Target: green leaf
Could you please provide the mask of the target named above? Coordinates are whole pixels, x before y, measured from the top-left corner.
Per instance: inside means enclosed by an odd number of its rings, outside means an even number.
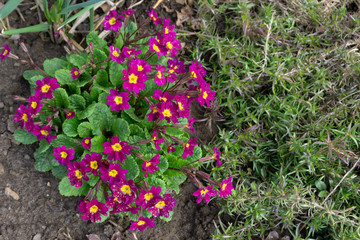
[[[180,171],[168,169],[162,174],[169,177],[177,177],[185,175]]]
[[[126,27],[126,32],[130,33],[130,34],[134,33],[137,29],[137,25],[132,21],[129,21],[127,26]],[[133,37],[135,36],[134,34]]]
[[[72,137],[76,137],[78,135],[78,131],[77,130],[80,123],[80,122],[75,115],[75,117],[71,119],[66,119],[63,123],[62,128],[63,126],[63,131],[67,136]]]
[[[60,14],[66,14],[70,12],[78,9],[83,8],[94,5],[101,2],[106,1],[104,0],[91,0],[81,3],[75,4],[67,7],[61,10]]]
[[[59,179],[61,179],[65,177],[67,175],[68,171],[66,166],[60,165],[59,166],[53,167],[51,170],[53,176]]]
[[[29,144],[31,144],[37,141],[37,136],[31,133],[26,130],[19,130],[21,129],[14,131],[14,137],[16,141],[26,145]]]
[[[83,122],[78,126],[77,131],[78,133],[81,138],[87,137],[91,136],[91,124],[88,122]]]
[[[323,197],[323,198],[328,196],[329,192],[328,194],[328,191],[324,190],[320,192],[319,193],[319,197]]]
[[[161,179],[154,177],[148,177],[146,180],[146,181],[149,185],[150,189],[153,186],[157,187],[160,186],[161,188],[161,193],[165,192],[166,186],[165,182]]]
[[[45,72],[49,74],[50,76],[55,77],[55,72],[58,70],[66,68],[66,67],[68,64],[67,62],[61,59],[57,58],[52,58],[54,59],[46,59],[43,64],[43,65]]]
[[[84,119],[90,117],[93,113],[95,111],[96,103],[92,103],[92,104],[88,106],[85,110],[78,113],[77,115],[79,120]]]
[[[49,26],[51,26],[47,23],[43,23],[35,25],[28,27],[18,29],[8,30],[7,30],[2,33],[5,35],[9,35],[25,33],[36,32],[40,32],[49,30]]]
[[[115,118],[117,119],[112,119],[111,123],[112,131],[114,134],[118,136],[120,140],[125,141],[130,134],[130,131],[129,126],[127,122],[119,118]]]
[[[126,175],[127,180],[134,179],[139,175],[139,167],[136,162],[132,156],[127,156],[126,160],[125,158],[125,163],[123,167],[128,171]]]
[[[59,84],[62,85],[73,83],[75,82],[74,79],[72,79],[71,71],[67,69],[60,69],[55,71],[55,76],[58,81]]]
[[[107,71],[106,71],[102,69],[98,71],[96,77],[94,81],[94,86],[104,91],[109,92],[112,87],[108,80],[108,76]]]
[[[129,129],[130,127],[130,134],[132,135],[136,135],[141,137],[145,139],[144,129],[140,127],[136,124],[130,124]]]
[[[35,75],[37,76],[33,76],[29,81],[31,92],[32,95],[34,95],[35,91],[35,89],[37,86],[36,82],[39,80],[41,81],[43,78],[43,76],[41,75]]]
[[[182,175],[170,177],[171,176],[163,176],[163,178],[167,186],[167,187],[173,189],[178,195],[180,191],[180,190],[179,186],[186,180],[186,176],[180,172],[178,172],[182,174]]]
[[[71,54],[69,57],[69,62],[76,66],[78,68],[82,68],[82,66],[87,64],[88,63],[87,60],[87,55],[85,55],[86,57],[83,56],[78,54]]]
[[[73,15],[69,18],[64,21],[58,28],[57,30],[61,29],[62,27],[78,18],[80,16],[84,14],[96,5],[97,4],[93,4],[91,5],[87,7],[86,7],[80,11]]]
[[[95,184],[98,182],[99,178],[100,177],[92,175],[89,177],[89,181],[86,182],[92,187],[96,185]]]
[[[123,80],[122,81],[124,67],[116,62],[112,62],[110,66],[109,72],[110,78],[110,80],[112,84],[115,88],[119,88],[122,86]]]
[[[171,221],[174,213],[175,212],[171,211],[169,212],[169,216],[170,217],[166,218],[162,216],[160,216],[160,219],[166,222],[167,222]]]
[[[66,196],[85,196],[89,190],[89,186],[88,184],[84,182],[82,186],[79,188],[74,187],[76,186],[71,186],[70,182],[68,178],[69,177],[63,177],[59,184],[59,191],[61,195]]]
[[[99,96],[102,91],[98,88],[97,87],[93,87],[90,92],[89,98],[88,102],[91,103],[95,101],[96,103],[98,100]]]
[[[98,37],[98,33],[95,31],[90,32],[87,36],[86,39],[87,44],[91,43],[90,42],[97,47],[101,49],[105,49],[109,48],[107,46],[107,42],[103,39]]]
[[[159,169],[159,173],[162,173],[168,169],[168,162],[166,158],[162,155],[160,155],[160,163],[158,165]]]
[[[92,129],[94,135],[101,135],[102,133],[101,129],[103,129],[107,131],[111,129],[111,123],[112,115],[109,108],[106,104],[101,103],[97,103],[94,110],[93,114],[89,117],[89,121],[91,124]]]
[[[42,152],[42,153],[37,150],[34,154],[35,162],[34,166],[37,171],[44,172],[51,170],[55,164],[55,161],[57,164],[57,162],[54,158],[53,151],[52,149],[48,149],[46,152]]]
[[[315,186],[321,191],[323,191],[327,189],[327,188],[326,184],[322,181],[321,180],[317,180],[315,183]]]
[[[99,153],[99,154],[103,152],[104,147],[102,145],[106,140],[106,139],[103,135],[99,135],[94,137],[91,139],[91,151],[94,152]]]
[[[8,1],[0,10],[0,20],[4,19],[7,16],[13,11],[14,11],[19,4],[20,4],[22,0],[10,0],[12,1]]]
[[[97,48],[95,48],[93,49],[94,53],[94,57],[96,58],[96,62],[97,62],[99,66],[104,66],[108,63],[104,62],[104,61],[108,56],[105,52]],[[89,55],[89,57],[93,57],[91,56]]]
[[[66,146],[67,148],[71,148],[76,147],[75,139],[72,138],[62,134],[59,134],[56,139],[52,140],[51,144],[54,148],[57,147],[62,146]]]
[[[186,160],[186,161],[191,162],[195,161],[201,158],[202,156],[202,151],[200,147],[199,146],[195,146],[193,152],[193,154],[188,156]]]
[[[139,117],[135,115],[134,110],[135,109],[131,107],[128,109],[123,110],[123,114],[124,113],[128,116],[133,120],[137,122],[141,122],[142,121]]]
[[[40,153],[41,153],[45,152],[49,149],[51,145],[44,139],[42,139],[39,143],[39,148],[36,150]]]
[[[67,93],[65,89],[61,88],[56,88],[53,93],[56,101],[56,105],[61,108],[69,108],[69,98]]]
[[[38,79],[43,79],[45,76],[41,71],[37,70],[26,70],[25,72],[24,70],[23,76],[26,80],[30,81],[32,77],[37,76],[42,76]]]
[[[169,168],[174,168],[179,169],[189,163],[189,161],[185,160],[178,156],[167,154],[166,153],[165,157],[168,161],[168,164]]]
[[[167,127],[166,132],[169,135],[179,137],[183,135],[184,135],[184,130],[179,128]]]
[[[85,110],[86,106],[86,101],[83,96],[76,94],[74,94],[69,97],[70,107],[76,111],[76,112]]]

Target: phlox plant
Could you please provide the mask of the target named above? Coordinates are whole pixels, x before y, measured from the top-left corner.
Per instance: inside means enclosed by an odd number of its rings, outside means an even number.
[[[232,176],[220,182],[212,180],[208,174],[198,169],[202,162],[215,161],[217,166],[221,166],[220,153],[215,147],[213,155],[203,157],[201,149],[196,143],[196,138],[190,138],[187,131],[194,131],[193,125],[195,121],[190,115],[190,103],[197,100],[202,106],[209,106],[215,95],[204,78],[206,73],[201,64],[195,60],[188,67],[176,58],[180,49],[180,45],[169,19],[159,19],[155,10],[151,9],[148,19],[137,27],[129,18],[133,14],[132,10],[120,12],[112,11],[105,18],[103,25],[105,30],[117,32],[115,44],[109,44],[94,32],[89,33],[86,39],[89,51],[60,58],[56,58],[45,61],[42,69],[34,64],[11,53],[11,49],[6,45],[0,55],[2,60],[8,57],[32,64],[36,69],[24,71],[24,78],[30,82],[32,96],[28,98],[16,97],[17,100],[24,101],[15,114],[15,122],[20,122],[22,129],[15,132],[15,139],[25,145],[39,141],[39,146],[34,154],[36,169],[43,172],[51,171],[54,176],[60,179],[59,188],[60,193],[65,196],[84,196],[78,207],[83,219],[95,222],[103,221],[111,214],[129,215],[132,220],[131,230],[154,227],[154,219],[158,217],[169,221],[176,202],[170,193],[169,188],[179,193],[179,185],[189,177],[199,188],[194,194],[199,204],[202,200],[209,202],[210,198],[217,195],[226,198],[232,191]],[[155,24],[157,32],[140,35],[139,30],[148,24]]]

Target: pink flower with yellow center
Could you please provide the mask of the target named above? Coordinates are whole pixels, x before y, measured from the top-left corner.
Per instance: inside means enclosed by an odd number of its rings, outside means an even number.
[[[130,227],[130,230],[133,231],[137,229],[140,231],[142,231],[146,229],[148,227],[153,228],[155,224],[154,223],[154,219],[150,219],[145,217],[139,217],[139,220],[134,222],[133,221]]]
[[[214,153],[212,157],[212,158],[216,160],[216,166],[219,167],[221,166],[221,162],[220,157],[221,152],[219,151],[218,150],[215,146],[214,148]]]
[[[20,121],[21,126],[21,129],[25,129],[24,128],[30,132],[33,129],[34,125],[34,121],[32,117],[31,112],[25,105],[20,105],[20,106],[17,110],[17,111],[14,115],[14,122],[16,122]]]
[[[114,184],[114,183],[123,179],[125,180],[126,178],[127,169],[121,169],[121,167],[119,163],[113,163],[111,164],[110,164],[108,169],[104,167],[100,169],[101,176],[100,176],[103,181],[109,181],[110,185]]]
[[[91,172],[94,176],[98,176],[98,170],[103,167],[105,167],[102,161],[102,154],[98,154],[94,152],[93,153],[85,155],[81,162],[85,167],[85,171],[87,172]]]
[[[121,19],[124,19],[124,16],[119,14],[118,16],[117,13],[115,10],[111,10],[108,15],[106,15],[103,22],[104,30],[108,31],[111,29],[115,31],[117,31],[121,28],[122,24]]]
[[[56,78],[52,78],[46,77],[41,80],[36,81],[37,88],[36,86],[35,91],[35,96],[41,99],[42,98],[46,98],[50,99],[53,98],[53,91],[61,86],[57,83],[57,79]]]
[[[149,40],[149,50],[156,53],[156,55],[157,53],[159,60],[161,56],[166,56],[168,51],[164,45],[162,45],[163,39],[163,38],[159,33],[155,39],[155,37],[151,37]]]
[[[82,140],[81,144],[86,150],[90,150],[91,148],[91,137],[86,137]]]
[[[182,155],[182,156],[185,160],[188,156],[193,154],[194,147],[198,144],[196,144],[197,138],[196,136],[194,139],[188,139],[190,140],[186,143],[184,143],[184,151]]]
[[[141,54],[141,50],[136,50],[136,48],[130,49],[125,46],[124,46],[122,50],[122,54],[126,57],[128,58],[132,57],[136,57],[137,55]]]
[[[186,69],[184,63],[175,59],[169,59],[167,63],[168,73],[167,81],[169,82],[173,82],[176,81],[177,77],[177,74],[182,74],[186,72]]]
[[[196,60],[193,62],[192,60],[191,63],[192,63],[189,68],[189,70],[193,79],[199,83],[201,85],[206,82],[205,81],[203,78],[206,74],[206,70],[201,66],[203,65]]]
[[[197,99],[197,100],[202,107],[206,102],[207,107],[210,107],[210,101],[214,100],[216,92],[211,90],[210,88],[210,84],[204,83],[204,84],[200,86],[200,95]]]
[[[161,107],[161,103],[160,102],[154,105],[150,105],[150,113],[146,115],[148,117],[148,121],[154,121],[158,119],[159,117],[159,111]]]
[[[220,186],[220,194],[219,192],[220,197],[227,198],[227,196],[232,194],[233,185],[232,184],[232,176],[229,176],[227,180],[225,178],[222,182]]]
[[[172,144],[170,144],[167,149],[167,153],[173,152],[177,151],[176,150],[174,146],[178,145],[174,143]]]
[[[144,161],[142,165],[142,170],[144,173],[145,179],[148,175],[148,173],[152,174],[153,173],[158,170],[159,170],[159,168],[158,164],[160,163],[159,154],[156,154],[154,157],[147,161]]]
[[[190,103],[185,95],[177,95],[176,94],[175,99],[178,109],[179,117],[186,118],[188,118],[190,114]]]
[[[119,112],[120,110],[129,109],[129,105],[128,101],[130,100],[129,93],[127,92],[121,92],[120,95],[117,89],[110,89],[110,94],[111,95],[107,96],[107,100],[108,100],[106,104],[110,106],[110,110],[114,111]]]
[[[113,196],[117,197],[122,203],[128,205],[128,204],[132,204],[137,194],[137,188],[135,185],[133,180],[130,180],[128,181],[124,179],[120,179],[120,180],[110,185],[110,187],[113,192]]]
[[[156,69],[156,72],[154,81],[158,86],[162,86],[166,84],[166,79],[163,73],[164,73],[165,69],[165,67],[160,64],[159,63]]]
[[[66,119],[71,119],[75,117],[75,112],[67,110],[66,109],[65,114]]]
[[[28,105],[28,109],[30,113],[34,115],[38,113],[38,111],[39,113],[42,107],[41,99],[39,99],[39,98],[35,96],[32,96],[27,99],[28,103],[29,101]]]
[[[75,68],[72,68],[71,75],[72,79],[78,79],[80,75],[79,69]]]
[[[123,164],[126,157],[126,155],[130,155],[130,153],[131,147],[128,142],[124,141],[119,141],[118,135],[113,138],[112,137],[110,142],[104,142],[103,144],[104,148],[103,153],[108,154],[108,158],[110,161],[113,160],[118,160],[122,162]]]
[[[86,203],[86,211],[82,217],[83,220],[91,220],[91,222],[97,222],[101,221],[101,215],[107,216],[107,213],[108,209],[104,203],[102,203],[95,199],[94,199],[89,202]]]
[[[167,218],[169,217],[169,212],[171,212],[175,206],[176,205],[176,201],[173,198],[172,199],[170,194],[165,194],[163,198],[160,198],[156,199],[156,200],[153,207],[149,208],[148,211],[152,213],[153,217],[157,217],[161,216]]]
[[[152,141],[154,143],[155,147],[155,149],[160,151],[161,149],[160,144],[165,140],[162,138],[159,139],[159,131],[157,130],[153,130]]]
[[[160,197],[161,187],[158,187],[152,186],[150,190],[149,191],[141,190],[141,191],[138,198],[136,200],[136,205],[141,206],[142,206],[143,209],[146,209],[150,207],[154,206],[155,200]]]
[[[34,125],[33,130],[32,128],[32,133],[37,136],[37,138],[40,142],[42,139],[46,139],[46,141],[50,144],[52,140],[52,139],[56,139],[58,137],[55,135],[51,135],[51,127],[47,125],[42,127],[38,126],[39,125]]]
[[[184,126],[187,128],[194,133],[195,133],[195,129],[194,129],[193,125],[196,121],[196,119],[192,118],[190,119],[189,119],[187,124]]]
[[[159,117],[161,120],[165,119],[169,124],[171,120],[174,123],[178,123],[178,116],[179,118],[177,111],[177,105],[173,102],[167,102],[161,104],[161,108],[159,111]]]
[[[139,59],[135,58],[137,59],[132,59],[130,63],[130,67],[132,70],[133,71],[138,71],[136,72],[140,75],[146,75],[146,74],[151,72],[151,65],[149,65],[146,61],[142,59]]]
[[[68,179],[69,177],[70,183],[71,185],[77,187],[75,188],[80,188],[83,184],[83,180],[86,181],[90,180],[88,179],[90,178],[86,175],[85,166],[76,161],[72,162],[69,162],[67,166],[67,170],[69,171],[67,174]]]
[[[170,27],[171,20],[169,19],[164,19],[164,25],[163,32],[162,32],[164,37],[171,39],[169,40],[175,39],[176,35],[175,31],[173,31],[175,26],[176,25],[171,25]]]
[[[151,11],[149,12],[149,16],[152,21],[155,25],[161,24],[162,23],[162,19],[158,17],[158,15],[156,11],[154,10],[156,9],[151,8]]]
[[[121,52],[120,51],[117,47],[111,46],[109,47],[111,48],[109,48],[111,60],[118,63],[119,64],[123,63],[125,59],[125,57],[123,53]]]
[[[126,204],[122,202],[120,204],[116,204],[113,208],[114,209],[110,212],[111,214],[116,213],[125,212],[129,212],[134,215],[135,214],[137,214],[140,209],[140,208],[132,206],[131,204]]]
[[[125,68],[123,71],[123,75],[122,80],[126,81],[123,84],[123,88],[129,91],[130,92],[135,91],[133,92],[138,93],[142,90],[145,89],[145,81],[147,80],[145,75],[140,74],[135,70],[131,68],[127,70]]]
[[[70,161],[74,159],[74,155],[75,151],[74,149],[67,149],[66,146],[59,146],[54,148],[54,155],[56,160],[62,165],[67,166]]]
[[[164,103],[172,101],[174,99],[174,95],[172,95],[167,92],[164,92],[163,94],[162,90],[154,90],[154,94],[152,96],[155,100],[159,100],[162,103]]]
[[[205,188],[201,188],[196,191],[193,195],[199,198],[195,201],[199,204],[203,198],[207,204],[210,200],[210,197],[216,196],[217,195],[217,191],[213,189],[213,185],[210,185]]]
[[[6,57],[10,54],[11,50],[9,46],[6,44],[5,44],[3,48],[4,48],[0,55],[0,57],[1,61],[5,59],[6,59]]]

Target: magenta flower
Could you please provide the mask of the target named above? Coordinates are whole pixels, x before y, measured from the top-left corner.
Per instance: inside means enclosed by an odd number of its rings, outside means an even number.
[[[147,80],[145,76],[138,73],[137,70],[135,70],[131,68],[129,68],[129,70],[124,69],[123,71],[123,75],[122,80],[126,81],[123,84],[123,88],[129,91],[129,92],[134,91],[135,93],[139,93],[141,90],[145,89],[145,81]]]
[[[16,122],[20,121],[21,126],[21,129],[25,129],[24,128],[30,132],[31,131],[32,131],[34,125],[34,121],[31,115],[31,111],[24,105],[20,105],[20,106],[17,110],[17,111],[14,115],[14,122]]]
[[[82,140],[81,144],[86,150],[90,150],[91,148],[91,137],[86,137]]]
[[[232,184],[232,176],[229,176],[227,180],[225,178],[222,182],[220,188],[220,194],[219,192],[220,197],[227,198],[227,196],[232,194],[233,185]]]
[[[177,104],[178,109],[179,117],[186,118],[188,118],[190,114],[190,105],[188,99],[185,95],[176,95],[175,98],[175,100]]]
[[[110,186],[110,187],[113,192],[113,196],[117,197],[123,204],[132,204],[136,196],[137,190],[137,188],[134,183],[133,180],[126,181],[125,179],[121,179],[111,185]]]
[[[96,222],[101,221],[101,215],[107,216],[107,213],[108,209],[104,203],[102,203],[95,199],[94,199],[89,202],[86,203],[86,210],[87,210],[82,217],[83,220],[91,220],[91,222]]]
[[[178,49],[181,49],[181,46],[179,40],[175,39],[172,39],[172,40],[168,38],[165,38],[165,46],[168,51],[169,52],[171,57],[176,57],[178,54]]]
[[[102,168],[100,168],[101,178],[104,181],[109,181],[110,185],[120,180],[120,179],[124,179],[125,181],[126,177],[127,169],[121,169],[121,167],[119,163],[111,163],[108,169],[104,167]]]
[[[166,37],[171,38],[169,39],[174,39],[176,36],[175,30],[174,32],[173,30],[175,26],[176,25],[171,25],[171,26],[169,25],[171,21],[170,19],[164,19],[164,23],[163,36]]]
[[[151,11],[149,12],[149,16],[155,25],[161,24],[162,23],[162,19],[157,17],[159,16],[158,15],[156,11],[154,10],[156,9],[151,8]]]
[[[94,152],[90,154],[86,154],[84,158],[83,158],[81,162],[85,167],[85,171],[88,172],[93,172],[91,173],[95,176],[98,176],[98,169],[99,169],[105,166],[104,165],[102,161],[102,157],[104,157],[100,154],[98,154]]]
[[[137,229],[141,231],[145,230],[148,227],[153,228],[154,226],[154,219],[150,219],[145,217],[139,217],[139,220],[134,222],[133,221],[130,227],[131,232],[132,231]]]
[[[161,107],[161,103],[160,102],[154,105],[150,105],[150,113],[146,115],[148,117],[148,121],[154,121],[158,119],[159,117],[159,111]]]
[[[204,197],[204,199],[207,204],[210,200],[210,197],[215,196],[217,195],[217,191],[213,189],[213,185],[210,185],[205,188],[201,188],[196,191],[193,195],[194,196],[199,198],[195,201],[199,204],[202,200]]]
[[[160,37],[159,39],[159,34],[157,40],[155,37],[151,37],[149,40],[149,50],[155,52],[158,56],[159,60],[161,56],[163,56],[167,55],[167,49],[162,45],[158,42],[163,42],[160,39],[163,39]]]
[[[10,54],[11,50],[9,46],[7,45],[9,44],[5,44],[4,47],[4,49],[0,55],[0,57],[1,61],[5,59],[6,59],[6,57]]]
[[[150,190],[149,191],[141,190],[141,191],[138,198],[136,200],[136,205],[141,206],[142,206],[143,209],[146,209],[153,206],[155,202],[156,199],[160,197],[161,188],[160,186],[158,187],[152,186]]]
[[[110,46],[109,51],[110,49],[110,54],[111,60],[117,62],[119,64],[123,63],[125,59],[125,57],[121,51],[117,48],[113,46]]]
[[[137,213],[140,209],[140,208],[132,206],[129,204],[125,204],[121,202],[120,204],[116,204],[113,208],[113,210],[109,213],[114,214],[112,213],[127,212],[131,212],[131,214],[137,214]]]
[[[201,66],[203,65],[196,60],[193,62],[192,60],[191,63],[192,63],[189,68],[189,70],[193,79],[198,82],[199,82],[200,85],[203,85],[201,84],[206,82],[205,81],[203,78],[206,74],[206,70]]]
[[[165,71],[165,67],[160,64],[159,63],[156,69],[157,72],[156,73],[154,81],[158,86],[162,86],[166,84],[166,79],[163,73]]]
[[[154,94],[151,96],[155,99],[158,100],[163,103],[165,103],[174,99],[174,96],[168,93],[169,92],[165,92],[163,93],[161,89],[159,90],[154,90]]]
[[[144,176],[147,177],[149,172],[151,174],[158,170],[159,168],[158,164],[160,163],[159,154],[156,154],[155,156],[148,161],[144,161],[142,165],[142,171],[144,172]]]
[[[187,124],[184,126],[187,128],[194,133],[195,133],[195,131],[193,125],[195,121],[196,123],[196,119],[192,118],[190,119],[189,119]]]
[[[53,91],[61,86],[57,83],[57,79],[55,78],[46,77],[41,80],[36,81],[37,88],[36,86],[35,91],[35,96],[37,96],[39,98],[46,98],[50,99],[53,98]]]
[[[79,71],[80,70],[76,68],[72,68],[71,75],[72,79],[76,79],[79,78],[80,74]]]
[[[153,130],[152,141],[153,143],[154,141],[155,149],[160,151],[161,149],[162,148],[158,145],[161,144],[164,140],[163,138],[159,139],[159,131],[157,130]]]
[[[175,146],[178,145],[173,143],[172,145],[171,143],[167,149],[167,153],[174,152],[177,150],[173,147]]]
[[[90,201],[86,199],[83,200],[79,200],[80,204],[79,202],[78,208],[79,212],[84,213],[87,211],[86,206],[86,204]]]
[[[42,107],[41,99],[39,99],[39,98],[35,96],[32,96],[27,99],[28,103],[29,101],[28,109],[30,113],[34,115],[38,113],[38,111],[39,113]]]
[[[125,46],[124,45],[122,52],[123,55],[128,58],[132,57],[136,57],[137,55],[141,54],[141,50],[137,50],[136,52],[136,48],[130,49]]]
[[[150,73],[151,71],[151,65],[148,64],[145,60],[141,59],[132,59],[130,63],[130,68],[133,69],[134,69],[139,73],[143,75],[146,75],[146,73]]]
[[[176,205],[176,201],[173,198],[172,199],[170,194],[164,194],[166,195],[162,198],[160,198],[156,199],[155,204],[154,206],[148,209],[148,211],[152,213],[153,217],[164,216],[162,217],[168,218],[169,216],[169,212],[171,212],[175,206]]]
[[[182,156],[185,160],[187,157],[188,156],[193,154],[194,147],[198,144],[196,144],[197,137],[193,138],[195,139],[189,139],[189,141],[185,144],[184,145],[184,151],[182,155]]]
[[[105,18],[103,22],[104,30],[108,31],[111,29],[115,31],[117,31],[121,28],[122,24],[121,20],[119,19],[124,19],[124,16],[120,15],[121,14],[117,15],[117,13],[115,10],[111,10],[109,14],[105,16]]]
[[[71,185],[77,187],[75,188],[80,188],[83,184],[83,180],[88,182],[89,178],[90,177],[86,176],[85,166],[76,161],[73,162],[69,162],[68,165],[67,170],[69,171],[67,174],[68,179],[69,177],[70,183]]]
[[[126,155],[129,155],[130,153],[131,147],[128,142],[124,141],[122,141],[120,142],[118,137],[117,135],[113,138],[111,138],[111,142],[105,142],[102,144],[104,147],[103,153],[108,154],[108,159],[111,160],[118,160],[122,162],[120,163],[124,163],[125,158],[126,160]]]
[[[206,83],[201,86],[200,91],[201,94],[200,95],[197,99],[197,100],[202,107],[206,102],[207,107],[210,107],[210,101],[214,100],[215,99],[215,95],[216,93],[210,89],[210,84],[206,84]]]
[[[114,111],[119,112],[120,110],[129,109],[129,105],[128,101],[130,100],[129,93],[127,92],[121,92],[120,95],[117,89],[110,89],[110,94],[111,95],[107,96],[107,100],[108,100],[106,104],[109,105],[111,110]]]
[[[176,81],[177,77],[177,74],[182,74],[186,72],[186,69],[184,63],[175,59],[169,59],[167,63],[168,72],[168,76],[167,80],[168,82],[172,82]]]
[[[62,165],[67,166],[70,161],[74,159],[74,155],[75,151],[74,149],[67,149],[66,146],[59,146],[54,148],[54,155],[56,160]]]
[[[220,157],[221,152],[219,151],[218,150],[215,146],[214,148],[214,153],[212,157],[214,159],[216,159],[216,166],[219,167],[221,166],[221,162]]]
[[[33,130],[32,128],[32,133],[35,135],[37,135],[37,138],[40,142],[42,139],[46,139],[46,141],[50,144],[52,140],[52,139],[56,139],[58,137],[55,135],[51,135],[51,127],[47,125],[42,127],[38,126],[39,125],[34,125]]]
[[[173,102],[167,102],[161,104],[161,108],[159,111],[159,117],[161,120],[165,119],[169,124],[171,120],[174,123],[178,123],[178,116],[179,118],[177,111],[177,105]]]
[[[71,119],[75,117],[75,112],[71,111],[65,111],[66,115],[65,114],[66,118],[67,119]]]

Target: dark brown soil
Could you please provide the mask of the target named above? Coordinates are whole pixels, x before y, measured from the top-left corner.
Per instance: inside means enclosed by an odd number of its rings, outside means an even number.
[[[83,221],[77,209],[79,198],[61,196],[58,191],[58,180],[49,173],[37,172],[33,166],[34,162],[33,155],[36,145],[24,146],[15,142],[12,134],[19,126],[13,123],[13,115],[20,103],[14,101],[14,95],[20,95],[26,97],[30,95],[28,83],[21,76],[23,71],[31,68],[19,64],[10,58],[0,63],[0,210],[0,240],[51,239],[87,239],[91,238],[90,234],[94,234],[100,238],[93,239],[111,239],[114,234],[119,232],[122,237],[117,239],[135,239],[134,235],[129,231],[130,221],[126,219],[119,219],[112,217],[107,222],[100,224],[95,224]],[[217,219],[219,208],[215,203],[197,205],[192,194],[196,189],[189,181],[182,185],[180,194],[175,197],[177,204],[174,210],[173,220],[169,222],[158,221],[154,229],[148,229],[143,232],[135,232],[137,239],[190,239],[210,239],[215,229],[214,223]],[[0,38],[0,46],[8,44],[15,54],[24,57],[25,55],[19,46],[19,41],[25,42],[34,61],[40,65],[47,58],[59,57],[65,54],[62,47],[51,42],[43,42],[38,33],[22,35],[19,40],[15,40]],[[38,23],[33,18],[35,12],[28,9],[33,5],[25,5],[20,8],[27,22],[20,22],[19,17],[15,12],[10,15],[11,26],[16,27],[32,25]],[[134,9],[137,15],[146,16],[146,11],[155,1],[146,1]],[[4,193],[7,187],[19,195],[19,200],[15,200]],[[161,7],[160,16],[164,18],[166,13]],[[132,5],[131,1],[126,1],[125,6]],[[172,3],[172,7],[177,6]]]

